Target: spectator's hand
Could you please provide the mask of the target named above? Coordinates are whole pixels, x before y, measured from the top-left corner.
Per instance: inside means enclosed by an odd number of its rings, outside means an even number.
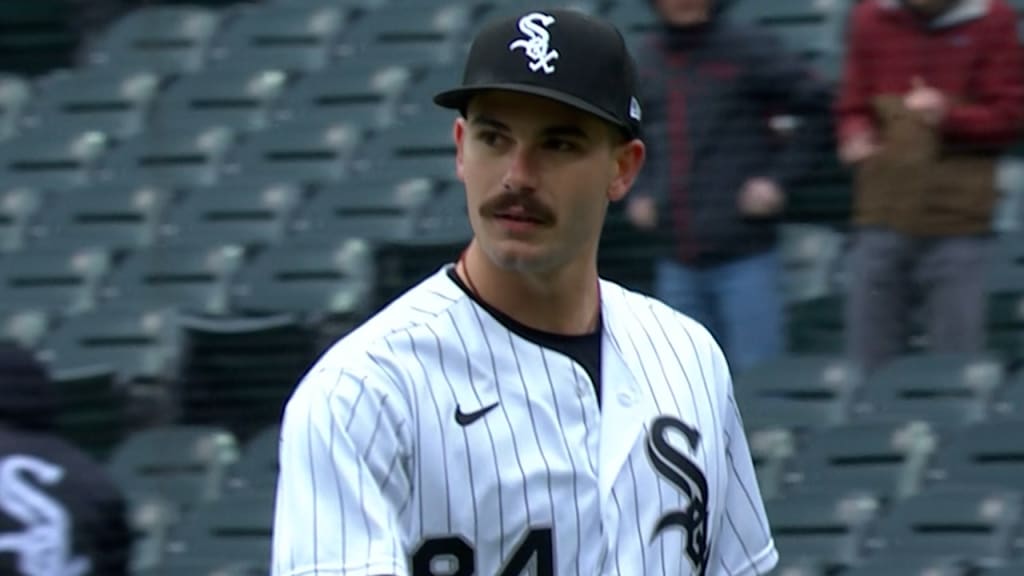
[[[770,179],[757,177],[748,180],[741,191],[739,198],[739,208],[742,214],[753,217],[764,217],[776,215],[781,211],[785,203],[785,195],[779,186]]]
[[[627,215],[631,223],[638,228],[646,230],[651,230],[655,228],[657,224],[657,206],[654,198],[647,196],[636,196],[629,199],[627,203]]]
[[[928,85],[919,77],[914,77],[913,82],[913,89],[904,97],[904,105],[909,111],[917,113],[929,126],[936,126],[942,122],[948,110],[948,101],[941,91]]]
[[[842,163],[849,166],[855,165],[873,156],[878,150],[878,146],[873,137],[867,133],[861,133],[847,138],[841,145],[839,151],[839,158]]]

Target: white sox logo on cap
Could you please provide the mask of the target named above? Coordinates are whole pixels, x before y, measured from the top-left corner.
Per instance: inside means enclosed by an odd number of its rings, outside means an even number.
[[[556,21],[554,17],[543,13],[535,12],[523,16],[518,23],[519,30],[528,37],[518,39],[509,44],[510,52],[522,48],[530,61],[529,66],[532,71],[536,72],[540,70],[547,74],[553,73],[556,69],[551,62],[559,57],[558,50],[551,50],[549,45],[550,37],[547,27]]]

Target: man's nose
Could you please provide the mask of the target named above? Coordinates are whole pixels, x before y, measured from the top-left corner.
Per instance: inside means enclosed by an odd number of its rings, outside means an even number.
[[[504,188],[512,190],[532,190],[536,188],[537,178],[537,158],[533,150],[524,146],[518,146],[511,152],[503,182]]]

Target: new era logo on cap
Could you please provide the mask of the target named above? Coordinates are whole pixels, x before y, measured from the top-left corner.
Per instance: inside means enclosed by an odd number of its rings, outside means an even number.
[[[552,99],[588,112],[618,126],[631,136],[639,136],[641,115],[640,105],[636,97],[636,74],[634,64],[621,34],[612,24],[579,11],[567,9],[525,11],[518,15],[493,21],[482,28],[474,39],[465,64],[461,86],[437,94],[433,100],[440,106],[465,111],[472,96],[482,90],[516,91]]]

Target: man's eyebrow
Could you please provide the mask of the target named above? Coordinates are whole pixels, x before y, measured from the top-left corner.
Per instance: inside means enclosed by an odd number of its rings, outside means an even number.
[[[558,136],[565,137],[571,137],[583,139],[591,139],[590,135],[577,124],[560,124],[546,127],[542,130],[542,135],[546,137]],[[470,119],[470,124],[475,125],[488,127],[500,131],[509,132],[510,128],[505,124],[498,120],[485,115],[478,115]]]

